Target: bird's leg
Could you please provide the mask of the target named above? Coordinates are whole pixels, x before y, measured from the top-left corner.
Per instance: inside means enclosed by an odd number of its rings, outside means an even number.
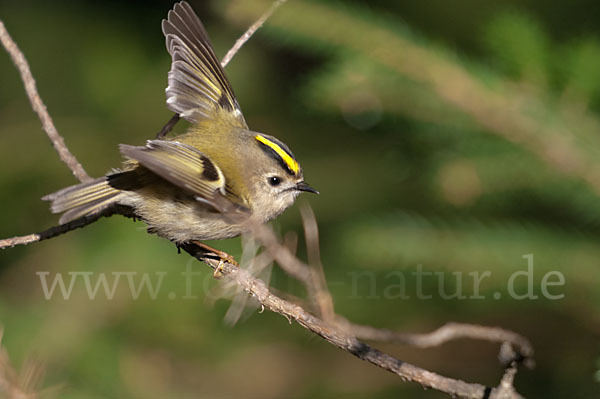
[[[234,257],[223,251],[218,250],[207,245],[199,241],[191,241],[191,243],[202,249],[207,257],[217,257],[219,260],[219,264],[215,270],[213,274],[216,279],[222,277],[222,266],[224,262],[230,263],[235,266],[239,266]]]

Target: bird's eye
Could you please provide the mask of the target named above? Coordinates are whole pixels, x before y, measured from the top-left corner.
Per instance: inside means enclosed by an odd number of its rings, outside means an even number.
[[[272,176],[267,179],[269,184],[274,187],[280,185],[282,181],[282,180],[280,177],[276,176]]]

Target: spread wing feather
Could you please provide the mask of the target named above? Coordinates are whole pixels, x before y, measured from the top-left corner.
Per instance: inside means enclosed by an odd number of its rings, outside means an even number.
[[[174,6],[173,10],[169,11],[167,20],[163,20],[162,29],[165,36],[167,49],[172,58],[172,65],[168,75],[168,86],[166,90],[168,108],[190,122],[196,123],[208,119],[218,119],[232,126],[243,128],[248,128],[229,82],[213,50],[207,33],[199,19],[187,2],[181,1]]]

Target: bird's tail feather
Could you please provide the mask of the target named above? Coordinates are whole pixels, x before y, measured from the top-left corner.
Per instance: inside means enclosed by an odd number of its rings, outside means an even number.
[[[110,206],[117,203],[119,199],[123,196],[123,192],[109,185],[107,177],[102,177],[92,181],[68,187],[43,197],[42,200],[51,202],[50,208],[53,213],[63,213],[59,221],[60,225],[81,217],[94,214],[106,209]]]

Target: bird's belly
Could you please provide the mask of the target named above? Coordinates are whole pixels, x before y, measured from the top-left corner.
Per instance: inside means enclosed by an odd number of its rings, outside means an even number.
[[[192,240],[214,240],[230,238],[242,234],[242,227],[237,224],[231,224],[224,220],[222,215],[207,208],[197,201],[191,200],[178,201],[179,200],[142,196],[132,192],[123,203],[133,207],[136,215],[147,223],[149,231],[175,242],[181,243]]]

